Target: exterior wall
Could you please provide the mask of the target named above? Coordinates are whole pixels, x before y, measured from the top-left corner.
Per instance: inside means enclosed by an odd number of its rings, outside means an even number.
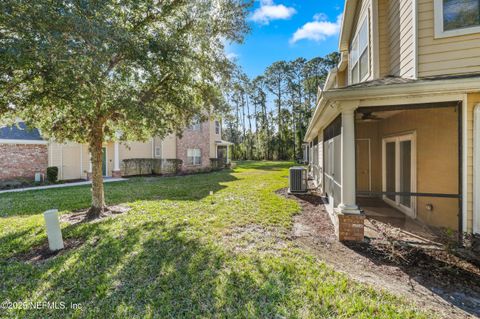
[[[209,142],[210,146],[210,158],[217,158],[216,145],[215,141],[221,140],[221,123],[220,126],[220,131],[218,135],[216,132],[216,128],[215,121],[217,120],[210,120],[208,123],[209,126],[210,136]]]
[[[388,63],[389,70],[388,75],[392,75],[397,76],[411,78],[415,77],[415,49],[415,34],[414,29],[415,25],[414,20],[414,5],[413,0],[404,0],[400,1],[396,0],[390,0],[388,3],[388,7],[387,26],[385,26],[388,31],[388,49],[387,54],[389,58]],[[384,29],[382,25],[379,29]]]
[[[49,166],[56,166],[59,170],[58,176],[59,180],[72,180],[84,178],[84,171],[89,169],[88,168],[89,163],[88,148],[86,153],[81,144],[69,142],[65,143],[59,143],[51,142],[49,146]],[[86,167],[85,162],[84,157],[86,157]]]
[[[48,150],[47,145],[35,144],[0,144],[0,179],[11,179],[20,177],[23,178],[34,179],[36,172],[46,173],[46,169],[48,165]]]
[[[416,166],[417,192],[458,194],[458,163],[457,114],[454,108],[411,110],[402,112],[378,122],[357,124],[356,138],[371,138],[372,166],[372,191],[382,191],[382,137],[395,136],[412,132],[416,132],[416,153],[417,157]],[[458,226],[457,216],[459,208],[457,199],[417,197],[417,218],[425,223],[436,226],[448,227],[456,230]],[[433,204],[434,210],[429,212],[426,208],[426,204]]]
[[[362,24],[364,19],[368,19],[369,31],[369,64],[370,68],[369,75],[366,81],[370,80],[374,78],[374,43],[373,28],[374,30],[372,15],[373,17],[372,8],[372,0],[363,0],[358,7],[356,15],[352,34],[350,40],[350,47]],[[350,65],[348,65],[346,70],[347,78],[349,78],[350,68],[349,70]]]
[[[390,55],[389,44],[390,40],[389,35],[389,6],[389,0],[378,0],[378,7],[379,41],[379,61],[378,59],[379,67],[379,76],[384,77],[390,74]]]
[[[171,134],[164,138],[162,142],[162,144],[163,158],[168,159],[175,159],[177,155],[176,154],[176,142],[177,138],[175,134]]]
[[[419,77],[432,76],[444,74],[454,74],[461,73],[480,72],[480,54],[477,53],[480,51],[480,33],[435,39],[434,20],[434,0],[418,0],[418,34],[419,38],[418,49]]]
[[[466,136],[467,140],[466,151],[467,154],[466,159],[466,173],[467,177],[465,193],[467,197],[466,212],[466,222],[465,229],[468,233],[473,231],[473,215],[474,211],[473,192],[473,146],[474,141],[473,137],[474,123],[474,114],[475,106],[480,103],[480,93],[475,94],[470,94],[467,96],[466,111]]]
[[[210,166],[210,127],[209,122],[202,122],[200,131],[194,131],[187,128],[183,133],[182,138],[177,138],[176,149],[176,158],[183,160],[182,166],[182,170],[194,170],[200,168],[204,168]],[[201,165],[197,165],[193,166],[187,165],[187,151],[189,148],[194,149],[196,148],[201,150]]]

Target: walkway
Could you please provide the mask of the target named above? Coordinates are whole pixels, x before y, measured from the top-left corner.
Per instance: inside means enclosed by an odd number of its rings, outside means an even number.
[[[6,193],[19,192],[48,189],[58,188],[71,187],[77,186],[90,185],[92,181],[81,181],[83,182],[78,182],[59,184],[31,187],[21,188],[5,190],[0,191],[0,194]],[[129,179],[121,178],[104,178],[104,183],[115,182],[126,181]]]

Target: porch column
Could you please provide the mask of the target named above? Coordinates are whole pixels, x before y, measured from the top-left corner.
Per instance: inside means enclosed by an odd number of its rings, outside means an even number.
[[[342,109],[342,124],[341,147],[341,204],[338,206],[342,213],[347,214],[359,214],[360,212],[356,203],[356,189],[355,180],[356,176],[355,157],[355,137],[354,114],[354,109],[349,107],[349,108]]]
[[[121,177],[120,167],[119,162],[119,144],[116,140],[114,143],[114,165],[112,173],[112,177]]]
[[[226,156],[226,162],[228,165],[229,161],[229,146],[227,143]]]

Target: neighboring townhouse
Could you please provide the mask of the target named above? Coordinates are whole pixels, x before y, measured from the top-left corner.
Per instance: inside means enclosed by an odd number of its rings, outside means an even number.
[[[480,0],[346,0],[339,46],[341,60],[338,66],[330,72],[323,90],[319,92],[318,103],[305,136],[311,172],[320,191],[328,200],[327,208],[335,224],[338,236],[343,240],[358,240],[363,238],[363,210],[373,211],[385,205],[428,225],[466,232],[480,233]]]
[[[210,166],[210,159],[224,159],[227,163],[230,143],[221,139],[221,122],[217,120],[210,120],[201,123],[197,123],[185,129],[181,138],[173,133],[163,139],[153,138],[146,142],[122,142],[110,141],[104,143],[103,152],[103,173],[105,177],[121,177],[121,162],[126,159],[182,159],[182,171],[200,170]],[[88,145],[75,143],[59,143],[44,140],[38,130],[28,130],[22,122],[18,126],[4,127],[0,129],[0,179],[14,179],[20,177],[33,179],[36,173],[45,173],[48,166],[55,166],[59,168],[59,180],[68,180],[87,179],[91,171],[90,156],[88,149]]]

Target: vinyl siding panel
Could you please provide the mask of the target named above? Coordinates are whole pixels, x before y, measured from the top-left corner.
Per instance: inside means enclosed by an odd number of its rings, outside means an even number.
[[[380,77],[384,77],[390,74],[390,51],[389,46],[390,42],[389,33],[389,29],[384,26],[388,26],[389,10],[389,0],[378,0],[378,19],[379,29],[378,27],[379,35],[379,73]]]
[[[467,203],[466,207],[467,217],[467,223],[466,228],[467,232],[473,232],[473,138],[474,116],[474,110],[476,105],[480,103],[480,94],[476,93],[477,94],[469,94],[467,97],[467,108],[466,106],[467,114],[466,128],[467,138],[467,145],[465,146],[467,149],[467,173],[466,171],[467,179],[466,183],[468,188],[465,190],[467,197]]]
[[[119,145],[119,156],[121,161],[125,159],[138,158],[152,158],[152,144],[151,140],[146,142],[129,142],[123,143]],[[112,148],[112,154],[113,152],[113,146]]]
[[[389,58],[389,62],[388,73],[385,75],[391,75],[411,78],[415,76],[415,60],[414,56],[415,52],[414,11],[414,4],[413,0],[407,0],[397,1],[389,0],[388,3],[388,12],[386,29],[388,30],[388,49],[387,54]],[[381,25],[380,30],[384,29]],[[385,43],[382,47],[385,49]],[[382,51],[380,55],[384,54]]]
[[[372,34],[373,27],[372,22],[372,0],[362,0],[358,10],[356,16],[352,34],[350,41],[350,47],[351,47],[353,40],[358,33],[360,27],[364,20],[368,18],[369,40],[369,74],[365,81],[373,80],[374,74],[374,62],[373,56],[374,52],[373,50],[374,42]],[[350,65],[349,65],[347,77],[351,76],[350,75]]]
[[[176,136],[175,134],[171,134],[164,138],[162,142],[163,154],[163,158],[168,159],[175,159],[176,157]]]
[[[452,74],[476,72],[480,72],[480,41],[480,33],[474,34],[434,39],[434,4],[433,0],[418,0],[418,34],[419,38],[418,55],[419,77],[447,74]]]

